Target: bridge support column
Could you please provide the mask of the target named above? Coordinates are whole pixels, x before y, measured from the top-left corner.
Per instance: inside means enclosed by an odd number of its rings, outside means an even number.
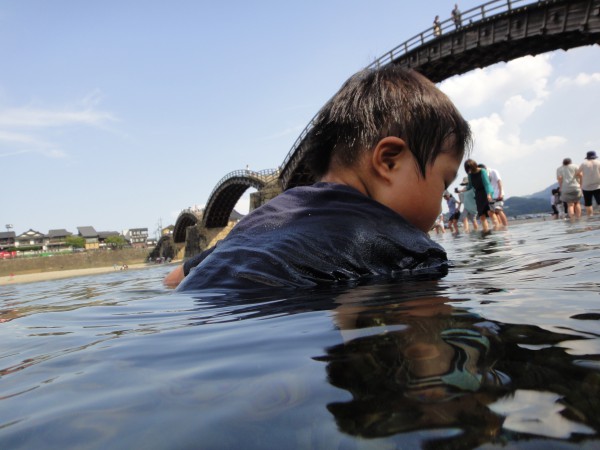
[[[237,222],[235,221],[229,221],[228,225],[224,227],[207,228],[199,224],[186,228],[185,257],[186,258],[192,257],[213,246],[220,240],[226,237]]]
[[[273,198],[280,194],[282,191],[280,184],[277,182],[265,186],[258,191],[250,194],[250,206],[249,210],[251,211],[263,205]]]
[[[185,258],[188,258],[194,256],[207,248],[208,240],[206,236],[205,228],[199,225],[194,225],[186,228],[185,250],[184,254]]]

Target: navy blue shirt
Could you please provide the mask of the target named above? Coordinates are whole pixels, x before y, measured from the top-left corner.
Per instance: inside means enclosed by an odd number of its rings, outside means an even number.
[[[319,284],[355,280],[372,277],[391,277],[420,270],[446,268],[447,257],[444,249],[426,234],[409,223],[394,211],[348,186],[323,182],[295,188],[286,191],[244,217],[218,245],[184,263],[184,271],[187,275],[180,286],[179,290],[218,289],[239,289],[269,287],[311,287]]]

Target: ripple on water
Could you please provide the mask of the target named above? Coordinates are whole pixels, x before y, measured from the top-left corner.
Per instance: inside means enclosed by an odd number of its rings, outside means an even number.
[[[507,230],[486,235],[435,236],[446,248],[454,266],[442,279],[294,293],[285,297],[242,298],[220,294],[185,295],[163,289],[161,280],[167,271],[164,267],[7,287],[0,290],[0,330],[3,343],[0,358],[0,441],[5,448],[196,448],[426,448],[488,448],[499,445],[514,446],[543,442],[545,446],[593,447],[600,437],[600,245],[597,240],[600,218],[575,222],[551,221],[511,225]]]

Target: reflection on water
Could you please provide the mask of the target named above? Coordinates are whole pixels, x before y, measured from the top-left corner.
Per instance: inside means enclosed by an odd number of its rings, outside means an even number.
[[[348,287],[241,298],[222,293],[182,294],[163,289],[160,281],[170,267],[164,267],[0,288],[0,448],[50,448],[480,448],[560,446],[564,448],[597,448],[600,444],[600,219],[573,223],[559,221],[524,224],[489,235],[437,236],[453,260],[453,267],[443,279],[400,280],[394,284]]]

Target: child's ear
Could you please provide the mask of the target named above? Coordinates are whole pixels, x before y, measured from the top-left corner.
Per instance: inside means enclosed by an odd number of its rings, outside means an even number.
[[[396,137],[385,137],[378,142],[371,156],[371,162],[373,170],[381,177],[387,181],[391,175],[405,160],[408,153],[410,153],[407,145],[403,139]]]

